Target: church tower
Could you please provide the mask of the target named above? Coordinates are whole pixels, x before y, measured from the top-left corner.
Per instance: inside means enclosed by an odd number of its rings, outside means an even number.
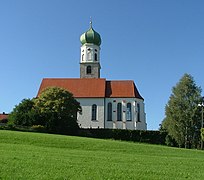
[[[101,38],[99,34],[92,28],[92,22],[90,22],[90,26],[89,30],[82,34],[80,38],[81,44],[81,48],[80,67],[80,78],[100,78],[100,68],[101,70],[100,61],[100,50]]]

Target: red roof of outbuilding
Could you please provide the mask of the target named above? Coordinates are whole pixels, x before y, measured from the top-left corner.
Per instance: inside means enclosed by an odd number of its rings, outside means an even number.
[[[126,80],[122,81],[106,81],[106,79],[99,79],[77,78],[73,79],[67,78],[47,78],[43,79],[37,96],[39,96],[41,92],[45,89],[49,87],[59,87],[63,88],[67,90],[73,94],[75,98],[96,98],[101,97],[106,98],[104,97],[111,98],[117,98],[121,97],[126,98],[136,98],[143,99],[139,93],[133,81]]]
[[[3,114],[5,113],[1,114],[0,115],[0,120],[5,119],[9,118],[8,117],[8,114]]]

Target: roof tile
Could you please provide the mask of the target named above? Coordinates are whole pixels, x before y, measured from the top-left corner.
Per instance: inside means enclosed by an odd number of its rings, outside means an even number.
[[[141,99],[143,99],[139,93],[134,83],[134,81],[129,80],[126,80],[122,81],[106,81],[106,97],[116,97],[114,98],[119,97],[117,98],[122,97],[131,98],[135,97]]]
[[[5,113],[1,114],[0,115],[0,120],[4,119],[8,119],[8,114],[3,114]]]
[[[41,92],[45,89],[49,87],[60,87],[65,89],[72,93],[75,98],[99,98],[101,97],[106,98],[104,97],[111,98],[117,98],[121,97],[126,98],[135,98],[143,99],[139,93],[133,81],[126,80],[122,81],[106,81],[106,79],[97,79],[77,78],[73,79],[69,78],[46,78],[44,79],[43,79],[37,96],[39,96]]]
[[[98,97],[105,97],[105,79],[97,79],[79,78],[74,79],[68,78],[46,78],[44,79],[43,79],[37,96],[45,89],[48,87],[59,87],[63,88],[67,90],[73,94],[75,98]]]

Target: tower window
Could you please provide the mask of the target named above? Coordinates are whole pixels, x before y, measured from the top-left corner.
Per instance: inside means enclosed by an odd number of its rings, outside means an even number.
[[[92,69],[91,71],[91,66],[87,66],[86,72],[87,74],[91,74],[92,72],[91,73]]]
[[[96,62],[97,60],[97,53],[96,52],[94,57]]]
[[[87,55],[87,59],[90,61],[92,59],[91,55],[92,55],[91,51],[88,51]]]
[[[108,121],[112,121],[112,104],[113,103],[109,102],[107,108],[108,108],[107,115],[107,119]]]
[[[94,104],[92,106],[92,120],[96,120],[97,114],[97,106],[98,105]]]
[[[95,52],[97,52],[97,49],[95,49]]]
[[[122,103],[118,103],[117,106],[117,119],[118,121],[122,121]]]
[[[131,103],[127,103],[126,117],[127,122],[128,121],[131,121],[132,119],[131,105]]]
[[[84,54],[82,54],[82,61],[84,61]]]

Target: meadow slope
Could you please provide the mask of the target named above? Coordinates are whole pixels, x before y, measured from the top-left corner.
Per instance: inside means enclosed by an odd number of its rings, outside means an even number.
[[[0,179],[83,179],[163,179],[204,179],[203,165],[204,163],[204,152],[196,150],[188,150],[155,145],[141,144],[137,143],[116,141],[77,137],[35,133],[8,131],[4,130],[0,130]]]

